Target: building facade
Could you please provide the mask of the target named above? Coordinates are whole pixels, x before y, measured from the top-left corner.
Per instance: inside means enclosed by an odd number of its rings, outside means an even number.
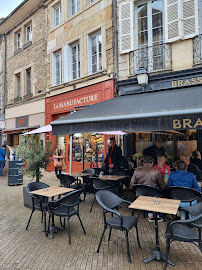
[[[4,90],[5,94],[5,127],[4,134],[7,134],[5,139],[8,145],[14,146],[19,144],[19,136],[23,131],[46,125],[45,124],[45,99],[47,80],[47,19],[46,8],[41,0],[32,1],[30,0],[25,0],[8,16],[0,22],[0,34],[6,36],[6,58],[4,58],[4,62],[6,62],[6,86]],[[4,75],[0,75],[2,79]]]
[[[112,1],[104,0],[88,1],[84,0],[76,1],[57,0],[53,1],[46,1],[48,13],[48,42],[47,46],[48,62],[49,69],[47,78],[46,107],[46,125],[57,119],[70,113],[81,109],[89,105],[113,98],[115,93],[114,86],[114,37],[112,11]],[[82,146],[84,146],[86,153],[84,159],[86,168],[92,164],[96,155],[99,162],[102,162],[107,150],[106,142],[107,136],[86,133],[84,134],[75,134],[73,138],[73,171],[82,171]],[[47,136],[58,143],[60,143],[66,154],[66,164],[68,169],[69,159],[69,148],[68,129],[66,134],[56,137],[49,134]],[[53,170],[53,163],[51,168]]]
[[[173,102],[178,109],[178,104],[174,94],[181,89],[184,93],[184,99],[186,100],[186,91],[191,91],[194,95],[199,93],[202,82],[201,31],[202,19],[202,5],[200,0],[141,0],[137,1],[117,1],[117,23],[119,31],[118,36],[118,81],[119,95],[136,95],[135,98],[145,93],[145,102],[149,102],[146,98],[146,93],[155,93],[161,90],[161,95],[165,96],[165,104],[167,104],[166,98],[168,91],[173,91]],[[184,108],[172,121],[172,125],[167,125],[163,131],[159,126],[147,126],[143,124],[142,129],[138,129],[137,132],[131,135],[125,136],[125,154],[129,157],[136,152],[142,152],[147,147],[154,143],[155,139],[160,137],[163,141],[168,155],[177,158],[182,151],[190,154],[197,149],[202,150],[201,137],[202,121],[201,123],[200,113],[190,114],[191,113],[185,100]],[[169,117],[164,117],[162,123],[166,123],[170,121]],[[192,104],[194,111],[196,104]],[[191,122],[198,123],[192,125]],[[158,99],[154,102],[158,103]]]

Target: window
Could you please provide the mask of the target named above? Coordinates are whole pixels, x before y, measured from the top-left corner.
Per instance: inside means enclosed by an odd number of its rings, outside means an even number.
[[[80,0],[68,0],[68,17],[72,16],[73,15],[79,11],[80,9]]]
[[[26,27],[26,42],[32,41],[32,25],[30,25]]]
[[[88,37],[89,43],[88,45],[89,51],[88,59],[89,63],[89,73],[95,73],[101,71],[103,67],[102,66],[102,36],[100,32]]]
[[[71,47],[72,53],[72,79],[75,79],[80,78],[80,46],[78,42],[77,44],[76,44]]]
[[[27,69],[26,70],[26,83],[27,95],[31,94],[31,68]]]
[[[17,75],[16,73],[16,95],[17,97],[21,97],[21,76],[19,72]]]
[[[59,25],[62,21],[62,20],[61,5],[60,5],[54,8],[54,26],[55,26]]]
[[[20,49],[21,47],[21,33],[20,32],[16,34],[16,49]]]
[[[56,53],[53,53],[53,57],[52,70],[53,85],[58,85],[62,83],[62,52],[60,51]]]
[[[144,68],[148,70],[155,70],[162,69],[164,57],[163,56],[164,52],[163,51],[164,47],[163,46],[163,0],[157,0],[151,1],[151,0],[141,5],[135,6],[136,21],[135,22],[135,31],[136,35],[135,42],[136,48],[138,49],[137,58],[137,69]]]

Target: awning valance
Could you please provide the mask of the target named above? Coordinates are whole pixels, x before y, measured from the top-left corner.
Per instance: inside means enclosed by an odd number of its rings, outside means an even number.
[[[52,130],[52,126],[51,125],[48,125],[41,127],[37,129],[27,132],[23,134],[21,135],[24,135],[37,134],[51,132]]]
[[[32,130],[37,128],[40,126],[33,126],[31,127],[22,128],[10,129],[2,130],[0,133],[3,134],[22,134],[24,132]]]
[[[57,120],[51,123],[54,135],[90,132],[97,132],[114,130],[133,131],[156,131],[178,129],[186,129],[195,128],[202,129],[202,122],[200,122],[202,118],[202,88],[198,86],[196,87],[184,88],[180,89],[142,93],[138,94],[116,97],[112,99],[89,106],[81,110],[60,118]]]

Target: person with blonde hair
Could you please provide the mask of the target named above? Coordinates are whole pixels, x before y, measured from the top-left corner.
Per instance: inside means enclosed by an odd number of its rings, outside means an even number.
[[[57,176],[58,174],[58,170],[60,175],[61,173],[61,171],[65,169],[64,154],[64,150],[63,152],[62,148],[60,144],[58,144],[57,149],[55,151],[53,156],[54,160],[55,171],[56,179],[54,180],[58,180]]]

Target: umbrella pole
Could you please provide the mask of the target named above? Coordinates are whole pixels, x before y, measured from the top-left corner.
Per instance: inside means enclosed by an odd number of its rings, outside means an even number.
[[[69,172],[72,173],[72,153],[73,139],[73,135],[71,134],[69,135],[70,141],[70,145],[69,160],[70,160],[69,167]]]

